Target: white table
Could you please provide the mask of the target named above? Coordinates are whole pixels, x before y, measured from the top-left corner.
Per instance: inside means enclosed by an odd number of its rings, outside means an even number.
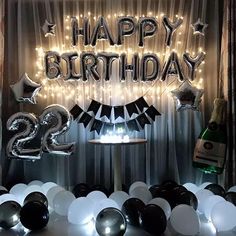
[[[129,139],[129,141],[125,142],[124,141],[116,142],[103,142],[99,139],[93,139],[88,141],[89,143],[99,145],[110,145],[112,148],[112,155],[114,163],[114,191],[117,191],[122,190],[122,183],[121,164],[121,148],[122,146],[131,145],[135,145],[148,143],[146,139],[140,139],[136,138],[134,139]]]

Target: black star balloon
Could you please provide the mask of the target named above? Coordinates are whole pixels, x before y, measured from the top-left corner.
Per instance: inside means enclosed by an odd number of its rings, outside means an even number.
[[[45,22],[43,26],[42,25],[42,29],[44,33],[45,37],[51,36],[55,36],[55,30],[56,24],[51,23],[46,20],[45,21]]]
[[[201,101],[201,98],[203,94],[203,89],[199,89],[193,86],[187,81],[185,81],[176,89],[172,91],[171,90],[172,95],[175,99],[176,103],[176,110],[179,111],[185,109],[189,109],[198,110],[199,105]]]
[[[208,24],[206,24],[202,22],[201,21],[199,17],[196,23],[191,24],[191,28],[192,27],[194,31],[193,34],[200,34],[204,36],[205,32],[206,27],[207,29]]]
[[[15,96],[15,99],[19,102],[23,102],[32,104],[36,104],[36,100],[35,98],[37,94],[41,88],[41,85],[31,80],[25,72],[16,83],[10,86]]]

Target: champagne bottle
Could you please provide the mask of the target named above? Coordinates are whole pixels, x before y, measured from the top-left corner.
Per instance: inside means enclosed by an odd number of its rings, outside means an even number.
[[[223,170],[225,161],[226,153],[226,147],[227,139],[225,121],[225,108],[226,102],[224,99],[216,98],[214,101],[214,105],[210,120],[207,127],[201,132],[196,143],[193,159],[193,166],[199,168],[206,173],[212,173],[221,174]]]

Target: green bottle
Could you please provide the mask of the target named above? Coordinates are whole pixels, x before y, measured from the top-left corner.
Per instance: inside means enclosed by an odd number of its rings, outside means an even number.
[[[211,118],[208,125],[200,134],[197,141],[194,152],[193,161],[193,166],[199,168],[206,173],[210,173],[221,174],[223,170],[226,156],[226,148],[227,138],[225,122],[225,110],[226,102],[224,99],[216,98],[214,101],[214,107],[212,113]]]

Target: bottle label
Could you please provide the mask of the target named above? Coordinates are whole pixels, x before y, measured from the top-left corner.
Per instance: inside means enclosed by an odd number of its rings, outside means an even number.
[[[196,162],[206,164],[213,166],[222,168],[224,164],[225,152],[226,148],[226,144],[217,142],[215,142],[208,140],[198,139],[195,147],[193,161]]]

